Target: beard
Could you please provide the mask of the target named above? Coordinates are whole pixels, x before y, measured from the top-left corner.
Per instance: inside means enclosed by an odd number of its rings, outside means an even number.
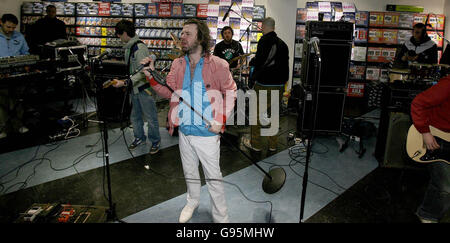
[[[200,43],[197,41],[195,41],[195,43],[193,45],[184,47],[182,48],[183,52],[185,52],[187,54],[191,54],[196,52],[200,46]]]

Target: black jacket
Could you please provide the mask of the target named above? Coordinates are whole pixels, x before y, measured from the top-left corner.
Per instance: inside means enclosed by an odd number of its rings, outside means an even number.
[[[286,83],[289,79],[289,52],[288,47],[284,41],[279,38],[275,32],[269,32],[261,37],[261,38],[258,42],[257,51],[255,56],[250,62],[250,66],[254,66],[254,71],[253,71],[251,79],[254,80],[263,85],[282,85]],[[268,60],[272,48],[277,48],[273,59]]]
[[[407,67],[408,63],[401,60],[402,57],[408,52],[418,55],[417,62],[427,64],[436,64],[438,61],[437,50],[437,46],[434,41],[432,41],[430,37],[426,35],[419,43],[412,37],[407,41],[403,44],[394,61],[395,67]]]
[[[54,41],[58,39],[67,39],[66,26],[64,22],[56,18],[52,19],[45,17],[38,20],[31,26],[31,30],[28,34],[28,39],[30,46],[31,51],[35,52],[38,45],[43,45],[48,42]]]

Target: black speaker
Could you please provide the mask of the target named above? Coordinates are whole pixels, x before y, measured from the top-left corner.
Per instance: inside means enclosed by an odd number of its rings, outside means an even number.
[[[342,127],[343,115],[345,99],[346,93],[341,93],[319,92],[318,99],[318,105],[317,109],[315,131],[320,132],[340,132]],[[303,99],[301,107],[302,109],[302,116],[298,118],[297,123],[297,128],[298,132],[303,132],[310,131],[311,127],[311,121],[310,123],[311,115],[312,95],[310,91],[305,91],[304,99]]]
[[[112,122],[128,122],[131,110],[131,106],[129,96],[125,97],[126,93],[126,88],[115,88],[111,86],[103,90],[102,89],[98,95],[99,102],[98,103],[99,113],[100,119]]]
[[[128,95],[126,95],[126,88],[115,88],[111,86],[103,88],[104,83],[113,79],[117,79],[122,80],[127,78],[127,66],[124,61],[104,60],[94,66],[95,81],[97,86],[97,94],[99,113],[100,119],[112,122],[128,122],[131,110],[131,103]]]
[[[347,86],[350,63],[352,46],[351,43],[342,42],[336,43],[329,43],[320,41],[319,46],[321,56],[320,77],[320,87],[335,87],[344,88]],[[308,44],[306,39],[304,42],[304,47],[306,47],[303,53],[302,62],[302,86],[311,88],[317,78],[314,63],[314,54],[311,49],[312,45]]]

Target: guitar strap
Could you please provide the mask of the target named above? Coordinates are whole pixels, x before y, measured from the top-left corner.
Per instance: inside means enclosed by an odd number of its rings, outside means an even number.
[[[130,52],[127,65],[129,73],[130,74],[131,74],[130,67],[131,58],[135,58],[134,57],[135,52],[139,49],[138,46],[139,43],[145,44],[140,40],[138,40],[138,41],[134,43],[132,47],[130,48]]]

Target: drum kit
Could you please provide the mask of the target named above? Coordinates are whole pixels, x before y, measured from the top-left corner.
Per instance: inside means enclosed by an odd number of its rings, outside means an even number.
[[[440,79],[450,74],[450,65],[442,64],[432,64],[410,63],[408,69],[397,69],[395,68],[389,69],[389,79],[391,83],[400,81],[401,82],[411,82],[415,83],[418,82],[429,83],[436,82]]]
[[[242,90],[245,91],[249,89],[250,89],[248,85],[249,72],[249,68],[246,64],[246,57],[250,56],[253,53],[247,53],[249,54],[244,54],[233,58],[229,60],[229,64],[230,66],[236,62],[238,62],[238,67],[235,68],[231,68],[230,71],[237,85],[237,88]]]

